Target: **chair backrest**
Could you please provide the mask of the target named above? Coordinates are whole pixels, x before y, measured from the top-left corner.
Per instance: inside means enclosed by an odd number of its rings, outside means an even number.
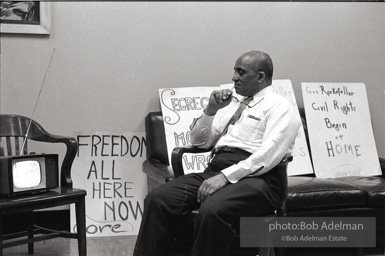
[[[28,139],[31,140],[49,143],[64,143],[67,148],[66,153],[61,166],[61,178],[60,182],[62,186],[72,187],[71,172],[71,168],[77,152],[77,143],[75,139],[71,137],[53,135],[49,133],[39,124],[35,121],[32,121],[29,131],[28,131],[28,127],[30,123],[30,118],[18,115],[12,115],[2,114],[0,117],[0,156],[5,156],[20,155],[22,149],[23,151],[22,154],[28,154]],[[27,140],[23,149],[22,147],[27,130],[28,132]]]
[[[22,116],[12,115],[1,115],[0,124],[0,142],[1,140],[0,149],[0,156],[4,156],[6,155],[10,156],[15,155],[20,155],[21,148],[29,125],[30,119]],[[46,133],[42,127],[35,122],[32,122],[30,130],[28,137],[32,139],[36,137],[41,137]],[[24,147],[22,154],[28,154],[28,140],[27,140]]]
[[[165,130],[163,121],[163,117],[161,112],[150,112],[145,119],[145,130],[147,146],[147,159],[151,160],[155,160],[167,165],[169,165],[169,161],[168,157],[166,139],[165,134]]]

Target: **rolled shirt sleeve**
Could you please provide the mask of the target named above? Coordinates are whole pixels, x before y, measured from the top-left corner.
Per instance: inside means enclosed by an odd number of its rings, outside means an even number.
[[[219,136],[218,132],[213,129],[212,127],[215,116],[209,116],[207,115],[203,112],[202,116],[195,120],[191,127],[190,138],[192,146],[193,145],[202,148],[209,148],[213,146],[216,142],[219,137]]]

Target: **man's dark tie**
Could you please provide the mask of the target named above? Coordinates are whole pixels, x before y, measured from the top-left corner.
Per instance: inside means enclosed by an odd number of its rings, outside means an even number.
[[[253,96],[251,96],[247,98],[242,102],[241,102],[239,107],[237,110],[230,119],[229,121],[220,135],[217,141],[218,142],[220,138],[226,134],[228,130],[228,127],[238,121],[242,113],[246,107],[253,98]],[[210,155],[210,159],[212,159],[214,155],[217,151],[218,150],[215,146],[213,147]]]
[[[253,96],[249,96],[242,102],[240,102],[240,106],[230,119],[228,123],[226,125],[224,129],[220,135],[217,141],[224,135],[227,133],[228,129],[228,127],[238,121],[243,111],[249,103],[253,98]],[[190,130],[192,130],[195,125],[200,117],[194,119],[192,124],[190,126]],[[211,159],[215,153],[216,149],[214,144],[214,148],[213,146],[210,156]]]
[[[226,126],[221,134],[221,136],[222,136],[227,133],[228,129],[229,126],[233,124],[237,121],[238,121],[243,111],[249,103],[253,98],[253,96],[251,96],[247,98],[242,102],[241,101],[239,108],[237,110],[230,119]]]

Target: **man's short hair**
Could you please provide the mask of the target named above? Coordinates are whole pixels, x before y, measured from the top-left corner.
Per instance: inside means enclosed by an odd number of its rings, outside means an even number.
[[[272,79],[273,75],[273,71],[274,67],[273,68],[273,63],[270,57],[267,53],[260,51],[251,51],[247,53],[245,53],[253,57],[257,66],[255,67],[257,71],[258,70],[262,71],[266,74],[267,78]]]

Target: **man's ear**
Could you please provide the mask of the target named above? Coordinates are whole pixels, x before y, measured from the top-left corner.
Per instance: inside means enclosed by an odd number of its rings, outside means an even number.
[[[261,82],[266,78],[266,76],[265,72],[261,71],[259,71],[258,74],[258,81]]]

